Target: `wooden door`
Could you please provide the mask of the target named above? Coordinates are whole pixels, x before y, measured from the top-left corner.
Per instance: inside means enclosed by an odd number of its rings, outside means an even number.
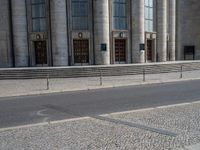
[[[74,54],[74,63],[77,64],[88,64],[89,62],[89,40],[85,39],[87,40],[73,40]]]
[[[40,65],[47,64],[47,52],[46,41],[36,41],[35,44],[35,61],[36,65]]]
[[[153,52],[152,47],[153,49],[152,45],[153,41],[151,40],[147,40],[147,56],[146,54],[147,58],[147,61],[153,61],[153,57],[152,54],[153,56],[152,50]]]
[[[118,63],[122,62],[126,62],[126,40],[124,39],[115,39],[115,62],[119,62]]]

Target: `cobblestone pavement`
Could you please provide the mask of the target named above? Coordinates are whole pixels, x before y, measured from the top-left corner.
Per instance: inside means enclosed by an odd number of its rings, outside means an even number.
[[[194,79],[199,79],[200,77],[200,71],[191,71],[189,72],[184,72],[183,75],[183,79],[180,79],[180,73],[170,73],[162,74],[146,75],[145,78],[145,83],[143,80],[143,76],[141,75],[118,76],[106,77],[102,77],[102,84],[104,85],[101,85],[101,81],[100,77],[79,78],[55,79],[50,79],[49,82],[50,89],[48,91],[47,88],[47,81],[46,79],[24,80],[0,80],[0,97],[15,96],[25,95],[44,94],[44,93],[61,92],[69,91],[84,90],[102,88],[116,87],[121,86],[135,85],[144,84],[158,83],[163,82],[169,82]]]
[[[92,116],[80,119],[57,122],[51,122],[47,125],[42,125],[22,127],[11,129],[0,129],[0,149],[5,150],[53,150],[104,150],[102,149],[109,150],[175,150],[190,149],[186,146],[194,145],[200,143],[200,101],[195,103],[191,103],[173,106],[151,108],[143,110],[139,110],[96,116]],[[196,145],[194,149],[198,150],[198,145]]]

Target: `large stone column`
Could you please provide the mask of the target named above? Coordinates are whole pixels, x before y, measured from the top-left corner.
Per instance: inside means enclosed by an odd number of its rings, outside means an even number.
[[[170,57],[170,61],[175,61],[176,49],[176,0],[169,0],[169,49]]]
[[[27,67],[28,65],[28,44],[27,31],[27,27],[26,4],[25,0],[12,0],[12,13],[13,31],[13,39],[15,58],[15,66],[18,67]]]
[[[145,37],[144,20],[144,0],[132,0],[132,13],[133,33],[132,38],[133,36],[132,47],[132,62],[137,63],[143,63],[145,60],[145,55],[144,50],[140,50],[140,44],[144,44],[145,42]]]
[[[51,7],[51,24],[52,42],[52,46],[53,64],[55,66],[67,66],[68,64],[68,49],[67,30],[67,25],[66,0],[52,0],[50,5]]]
[[[11,43],[10,40],[10,23],[9,18],[10,20],[9,7],[9,1],[1,0],[0,1],[0,67],[11,67],[13,62],[12,61]]]
[[[105,65],[110,64],[110,41],[109,34],[110,36],[109,29],[109,0],[95,0],[93,1],[94,19],[94,38],[95,58],[95,64],[100,65]]]
[[[158,60],[159,62],[163,62],[167,61],[167,0],[157,0],[157,44]]]
[[[177,8],[176,6],[177,11],[177,15],[178,17],[176,18],[177,22],[176,21],[177,25],[177,40],[176,38],[177,44],[177,51],[176,55],[177,53],[176,59],[179,61],[184,59],[184,39],[188,41],[188,38],[185,38],[185,35],[189,34],[186,32],[188,32],[188,28],[185,28],[186,24],[187,21],[188,23],[188,19],[184,19],[188,17],[184,15],[188,14],[187,13],[189,9],[188,10],[188,6],[191,6],[188,2],[190,3],[192,1],[183,0],[177,0],[176,2]],[[188,24],[186,25],[190,27],[189,29],[191,29],[191,24]],[[185,2],[187,1],[187,5],[185,5]],[[191,15],[190,12],[189,15]],[[189,32],[190,34],[190,31]]]

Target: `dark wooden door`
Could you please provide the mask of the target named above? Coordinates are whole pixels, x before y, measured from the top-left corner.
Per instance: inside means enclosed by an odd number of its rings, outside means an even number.
[[[36,41],[35,44],[35,59],[36,65],[47,64],[47,52],[46,41]]]
[[[152,48],[152,40],[147,40],[147,61],[153,61],[153,57],[151,56],[153,55],[152,50],[153,46]]]
[[[75,40],[73,41],[74,53],[74,63],[76,64],[80,64],[89,63],[89,40],[85,39],[87,40]]]
[[[120,62],[118,63],[122,62],[126,62],[126,40],[124,39],[115,39],[115,62]]]

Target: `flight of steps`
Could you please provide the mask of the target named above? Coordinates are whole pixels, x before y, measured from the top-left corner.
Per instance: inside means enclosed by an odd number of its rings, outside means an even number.
[[[182,66],[183,71],[185,71],[200,70],[200,61],[187,61],[185,62],[178,62],[160,63],[138,64],[119,65],[99,66],[93,66],[75,67],[77,66],[69,67],[60,67],[30,68],[16,68],[0,69],[0,80],[9,79],[29,79],[48,78],[46,77],[53,78],[68,78],[89,77],[97,77],[101,75],[104,76],[113,76],[132,75],[143,74],[145,70],[145,74],[170,73],[168,72],[180,72]]]

